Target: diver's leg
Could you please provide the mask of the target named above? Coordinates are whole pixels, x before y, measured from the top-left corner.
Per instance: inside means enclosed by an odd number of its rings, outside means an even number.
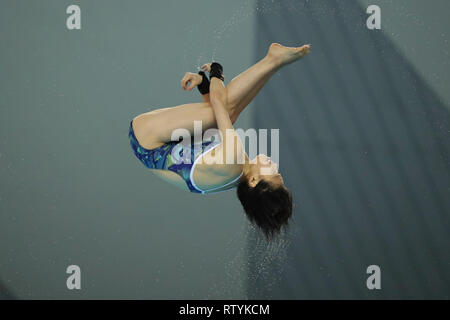
[[[186,128],[193,136],[194,126],[194,121],[201,121],[203,131],[207,129],[217,127],[213,111],[209,103],[203,102],[182,105],[175,107],[161,109],[142,114],[134,119],[133,126],[137,138],[143,147],[150,149],[157,147],[171,140],[171,135],[174,130],[180,128]],[[278,44],[272,44],[269,49],[267,55],[257,63],[234,78],[227,86],[227,98],[228,102],[227,107],[233,124],[239,115],[257,94],[272,75],[281,67],[301,58],[309,52],[309,46],[305,46],[297,48],[290,48],[282,46]]]
[[[136,137],[141,145],[145,148],[150,149],[158,147],[171,140],[172,133],[175,129],[182,128],[186,128],[193,136],[194,126],[194,121],[201,121],[203,131],[212,128],[217,128],[214,114],[209,102],[202,102],[200,103],[193,103],[155,110],[137,116],[133,121],[133,126]],[[277,62],[266,57],[233,79],[227,86],[227,98],[230,99],[227,107],[232,123],[236,121],[239,115],[257,94],[267,81],[280,66],[275,63]]]
[[[301,47],[286,47],[274,42],[269,48],[267,55],[257,63],[252,66],[234,78],[232,80],[227,86],[228,96],[228,105],[232,110],[233,118],[237,119],[239,115],[254,98],[274,73],[276,73],[280,68],[293,62],[305,56],[310,51],[310,46],[306,45]]]
[[[227,85],[229,106],[232,117],[236,120],[241,113],[250,103],[256,96],[262,88],[278,69],[275,64],[265,57],[261,60],[231,80]]]
[[[201,121],[202,131],[216,127],[216,121],[210,103],[204,102],[200,103],[193,103],[155,110],[139,115],[133,119],[133,127],[136,138],[144,148],[151,149],[158,147],[171,140],[172,132],[177,129],[182,128],[187,129],[193,137],[194,133],[194,121]]]

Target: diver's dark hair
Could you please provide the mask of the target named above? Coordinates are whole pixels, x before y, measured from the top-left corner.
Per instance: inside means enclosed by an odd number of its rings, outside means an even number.
[[[251,187],[248,183],[248,179],[242,179],[237,187],[237,195],[243,207],[247,217],[251,222],[261,229],[268,240],[272,240],[280,233],[282,228],[287,226],[292,213],[292,196],[288,189],[283,186],[274,186],[264,180],[260,180],[255,187]]]

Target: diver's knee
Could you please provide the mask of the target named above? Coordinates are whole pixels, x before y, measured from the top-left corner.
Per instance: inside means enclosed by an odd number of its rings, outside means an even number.
[[[145,138],[146,141],[150,138],[154,138],[158,137],[159,133],[161,130],[161,120],[157,112],[151,113],[142,114],[138,116],[133,119],[133,125],[135,129],[136,136],[146,137]]]

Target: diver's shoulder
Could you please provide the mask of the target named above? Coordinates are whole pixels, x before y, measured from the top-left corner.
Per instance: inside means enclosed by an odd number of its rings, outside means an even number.
[[[199,171],[212,175],[222,177],[236,177],[242,174],[243,170],[243,164],[199,164],[198,167]]]

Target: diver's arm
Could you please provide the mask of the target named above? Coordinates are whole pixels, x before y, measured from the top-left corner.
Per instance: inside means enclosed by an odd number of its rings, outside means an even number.
[[[200,93],[201,93],[203,102],[210,103],[210,81],[206,75],[204,70],[203,69],[197,73],[202,78],[200,82],[197,86]]]
[[[223,149],[223,163],[228,164],[237,164],[244,150],[241,140],[235,131],[227,109],[226,110],[227,98],[227,94],[226,89],[223,83],[220,79],[214,77],[211,79],[210,86],[210,102],[214,112],[218,129],[221,134],[222,140],[221,148]],[[230,152],[227,152],[230,147]]]
[[[210,103],[210,95],[209,93],[207,94],[203,94],[202,97],[202,101],[208,103]]]

